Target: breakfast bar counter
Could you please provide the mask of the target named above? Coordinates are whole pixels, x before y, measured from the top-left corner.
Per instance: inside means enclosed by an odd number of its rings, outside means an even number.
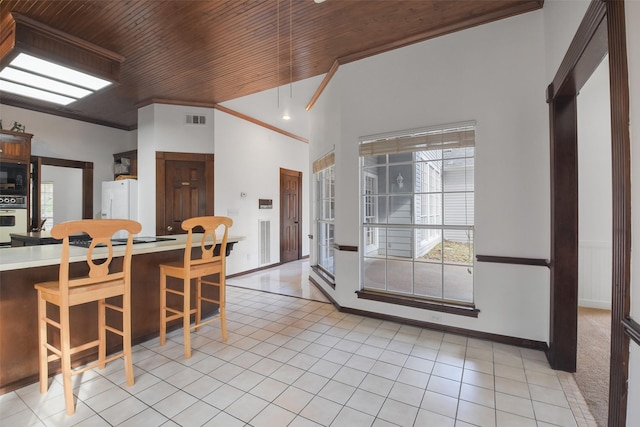
[[[0,248],[0,394],[13,390],[27,384],[37,382],[38,378],[37,297],[33,284],[58,279],[61,244],[46,244],[33,246]],[[183,260],[187,234],[167,236],[176,239],[147,243],[134,244],[131,270],[132,280],[132,341],[136,344],[158,336],[160,312],[159,307],[159,265]],[[97,308],[93,303],[72,308],[72,328],[80,343],[97,336]],[[74,275],[86,274],[86,248],[70,246],[70,272]],[[107,342],[109,352],[118,351],[122,340],[109,334]],[[125,246],[113,246],[114,262],[121,262]],[[107,249],[98,247],[93,250],[93,259],[106,258]],[[228,256],[234,244],[245,237],[229,236],[227,250]],[[83,354],[74,364],[82,364],[93,355]],[[199,241],[194,235],[195,244],[191,251],[200,251]],[[209,307],[205,315],[217,313],[217,307]],[[51,371],[56,372],[59,366],[53,364]],[[174,328],[181,327],[177,321]]]

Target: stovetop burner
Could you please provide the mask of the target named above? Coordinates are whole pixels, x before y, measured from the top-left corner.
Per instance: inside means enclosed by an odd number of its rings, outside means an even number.
[[[70,245],[75,246],[87,248],[91,245],[92,238],[86,234],[81,236],[72,236],[70,239]],[[146,243],[153,243],[157,242],[166,241],[176,240],[175,238],[165,237],[152,236],[150,237],[133,237],[133,244]],[[128,239],[124,238],[119,238],[117,239],[111,239],[112,246],[119,246],[126,245]],[[106,244],[100,244],[95,247],[106,247]]]

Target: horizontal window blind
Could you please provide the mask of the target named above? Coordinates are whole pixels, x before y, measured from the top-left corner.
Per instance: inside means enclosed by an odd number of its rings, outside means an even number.
[[[471,147],[475,146],[475,131],[473,127],[463,127],[461,128],[450,128],[437,130],[370,141],[362,142],[359,147],[359,152],[360,156],[371,156],[396,153],[445,149]]]
[[[317,173],[320,171],[330,167],[334,165],[335,163],[335,154],[336,153],[332,152],[328,154],[317,160],[313,162],[312,169],[313,167],[313,173]]]

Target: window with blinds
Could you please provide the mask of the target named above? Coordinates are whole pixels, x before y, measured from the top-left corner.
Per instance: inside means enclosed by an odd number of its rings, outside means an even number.
[[[316,227],[316,241],[317,267],[332,278],[334,277],[334,225],[335,203],[335,182],[334,169],[335,157],[333,152],[315,161],[312,165],[315,179],[316,195],[316,213],[315,217]]]
[[[475,123],[457,124],[362,140],[359,147],[361,160],[362,264],[362,288],[366,290],[407,296],[445,303],[473,304],[474,161],[475,147]]]

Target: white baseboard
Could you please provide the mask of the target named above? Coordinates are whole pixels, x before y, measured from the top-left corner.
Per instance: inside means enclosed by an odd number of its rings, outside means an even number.
[[[579,299],[578,304],[579,307],[595,308],[598,309],[611,310],[611,302],[609,301],[603,301],[584,299]]]

